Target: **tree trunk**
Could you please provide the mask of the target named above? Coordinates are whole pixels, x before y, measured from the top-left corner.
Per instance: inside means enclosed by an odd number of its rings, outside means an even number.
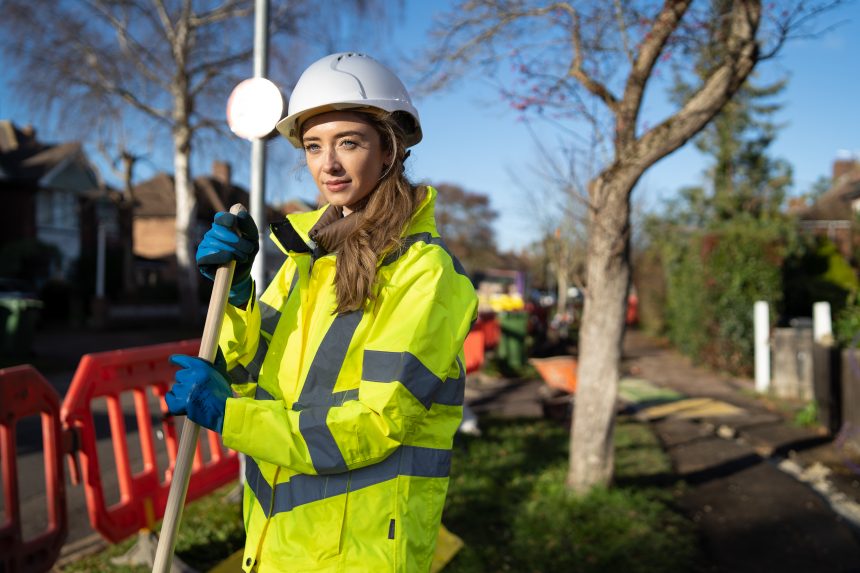
[[[593,486],[609,484],[612,478],[614,461],[613,440],[615,411],[630,273],[629,252],[630,228],[629,194],[642,171],[616,166],[605,171],[590,183],[591,210],[589,220],[589,235],[584,313],[579,336],[579,356],[578,381],[570,444],[570,461],[566,485],[577,494],[587,493]]]
[[[187,127],[177,124],[174,133],[175,150],[174,155],[176,210],[175,224],[177,271],[177,284],[179,292],[180,315],[184,325],[195,325],[199,320],[198,282],[197,271],[193,250],[194,246],[190,236],[196,218],[196,200],[190,175],[189,159],[190,155],[190,132]]]

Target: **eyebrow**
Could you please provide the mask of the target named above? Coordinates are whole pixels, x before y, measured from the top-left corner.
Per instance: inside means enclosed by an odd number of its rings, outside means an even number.
[[[366,134],[360,131],[354,130],[340,132],[334,135],[334,138],[337,139],[344,137],[351,136],[355,137],[356,136],[363,138],[366,138]],[[318,141],[321,139],[318,137],[312,136],[310,137],[303,137],[303,142],[310,141]]]

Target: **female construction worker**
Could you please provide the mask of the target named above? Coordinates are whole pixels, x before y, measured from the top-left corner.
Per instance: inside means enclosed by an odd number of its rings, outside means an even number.
[[[244,517],[247,535],[243,563],[245,571],[429,571],[447,488],[453,436],[461,420],[464,391],[463,343],[476,313],[476,298],[471,282],[438,234],[434,220],[435,189],[411,185],[403,173],[408,148],[423,138],[418,115],[402,82],[382,64],[362,54],[340,52],[317,61],[302,74],[290,98],[288,115],[277,129],[305,153],[308,169],[327,204],[314,212],[290,215],[271,226],[271,237],[288,258],[258,301],[249,270],[257,248],[256,226],[248,215],[219,214],[198,248],[197,261],[202,273],[211,279],[218,264],[238,261],[220,340],[226,367],[188,356],[171,357],[180,368],[167,399],[170,410],[222,434],[226,446],[247,454]]]

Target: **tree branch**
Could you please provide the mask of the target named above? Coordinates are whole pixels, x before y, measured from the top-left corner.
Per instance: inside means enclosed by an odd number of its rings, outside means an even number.
[[[139,42],[129,34],[128,23],[121,21],[109,11],[107,7],[99,1],[87,0],[87,4],[98,14],[102,16],[115,31],[119,45],[124,57],[128,61],[137,69],[140,74],[153,83],[166,91],[169,91],[169,84],[165,81],[166,69],[159,65],[160,61],[145,45]],[[158,73],[148,66],[148,61],[159,68],[162,73]]]
[[[732,15],[729,35],[726,40],[723,61],[711,74],[700,88],[678,112],[646,133],[635,143],[635,147],[627,160],[638,164],[645,168],[677,149],[702,129],[721,109],[746,80],[759,58],[756,36],[761,16],[761,3],[756,0],[738,0]]]
[[[211,24],[226,20],[245,17],[254,13],[254,4],[246,1],[229,0],[220,6],[198,15],[193,15],[190,17],[189,24],[192,28],[204,27]]]
[[[635,138],[636,125],[646,85],[652,74],[653,69],[671,34],[678,26],[682,18],[690,5],[691,0],[667,0],[656,18],[649,32],[641,44],[627,79],[620,107],[622,111],[617,118],[616,131],[616,145],[623,147],[632,142]]]
[[[175,31],[165,6],[163,0],[153,0],[161,23],[162,28],[170,44],[174,46],[176,38]]]
[[[614,4],[615,14],[622,42],[623,50],[631,66],[634,64],[634,54],[630,48],[627,27],[624,17],[623,8],[621,4],[621,0],[614,0]]]
[[[583,67],[584,53],[583,49],[580,25],[580,15],[574,8],[567,4],[563,4],[571,14],[573,19],[573,23],[571,31],[571,40],[573,44],[574,56],[568,71],[568,75],[574,78],[590,92],[601,100],[616,116],[618,112],[618,99],[604,84],[598,81],[589,74],[584,71]]]

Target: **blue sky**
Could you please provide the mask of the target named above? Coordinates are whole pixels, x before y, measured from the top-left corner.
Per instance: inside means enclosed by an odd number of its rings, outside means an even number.
[[[539,190],[542,183],[529,175],[536,164],[543,162],[527,129],[488,83],[473,75],[458,84],[453,90],[416,100],[426,138],[413,151],[410,172],[412,179],[454,183],[468,190],[487,194],[500,215],[496,225],[498,243],[504,249],[520,249],[539,236],[534,221],[537,214],[531,200],[511,174]],[[794,168],[796,194],[805,191],[817,177],[828,174],[839,151],[860,154],[860,9],[856,2],[827,16],[827,22],[846,21],[820,39],[799,41],[789,44],[778,59],[764,63],[759,70],[763,80],[789,76],[788,87],[781,99],[784,106],[777,119],[785,125],[771,149],[773,155],[787,160]],[[434,15],[454,2],[447,0],[428,2],[407,0],[399,19],[385,27],[384,39],[372,38],[364,45],[342,47],[368,52],[396,68],[426,44],[428,32]],[[706,160],[689,144],[649,169],[634,193],[634,201],[654,211],[680,187],[700,182]],[[316,196],[308,177],[296,177],[297,155],[290,150],[277,156],[288,155],[287,165],[272,164],[269,168],[268,200],[301,197],[311,200]],[[5,81],[0,87],[0,117],[13,119],[19,124],[36,123],[11,95]],[[248,158],[233,158],[235,176],[239,183],[248,186]],[[142,179],[158,168],[171,170],[169,154],[140,171]],[[647,112],[658,116],[667,110],[658,96],[646,100]],[[212,157],[198,158],[195,164],[207,170]],[[56,135],[36,124],[46,140],[56,139]],[[558,134],[547,135],[550,145],[557,140]],[[285,139],[271,145],[289,146]],[[321,54],[309,54],[308,62]]]

